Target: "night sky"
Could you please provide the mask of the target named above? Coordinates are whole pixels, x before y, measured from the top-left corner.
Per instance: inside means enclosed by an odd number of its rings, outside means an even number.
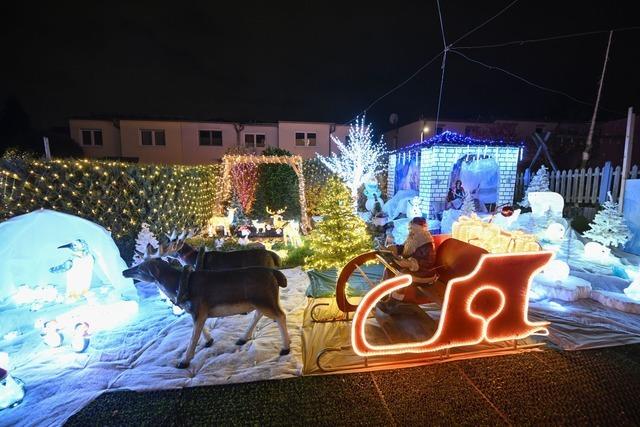
[[[1,31],[3,63],[0,67],[0,102],[12,94],[20,100],[35,126],[64,125],[72,115],[165,116],[251,121],[296,120],[346,122],[385,92],[403,80],[443,49],[435,1],[364,3],[297,2],[288,8],[275,2],[226,2],[234,6],[221,6],[217,0],[192,5],[188,2],[121,4],[114,2],[44,2],[39,5],[27,1],[3,5]],[[532,87],[499,72],[487,70],[452,53],[448,60],[441,117],[465,119],[519,118],[589,120],[592,108]],[[471,57],[521,75],[538,84],[561,90],[584,100],[594,102],[608,34],[597,35],[509,47],[462,51]],[[640,17],[629,2],[540,1],[520,0],[501,16],[458,43],[458,47],[640,25]],[[615,32],[601,106],[620,113],[604,113],[603,118],[623,117],[628,106],[640,107],[640,31]],[[374,106],[367,114],[381,131],[387,128],[389,114],[398,113],[401,124],[435,114],[440,80],[440,60],[436,61],[409,83]],[[441,1],[446,35],[450,42],[497,13],[511,1]]]

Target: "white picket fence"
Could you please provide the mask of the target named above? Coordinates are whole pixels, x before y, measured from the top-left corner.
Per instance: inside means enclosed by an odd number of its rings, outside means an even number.
[[[622,174],[620,166],[613,168],[609,162],[602,167],[557,171],[549,171],[549,182],[550,190],[559,193],[564,197],[565,203],[578,204],[595,204],[602,203],[606,198],[607,192],[611,192],[614,201],[618,201],[620,195]],[[514,201],[519,202],[523,198],[526,188],[525,181],[527,185],[533,172],[526,171],[517,175]],[[630,170],[628,179],[638,179],[639,171],[639,165],[634,165]]]

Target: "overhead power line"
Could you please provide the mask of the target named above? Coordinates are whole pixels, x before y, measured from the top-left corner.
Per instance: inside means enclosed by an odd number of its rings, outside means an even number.
[[[578,103],[589,106],[594,106],[594,103],[579,99],[565,92],[555,89],[546,87],[531,81],[519,75],[500,67],[491,65],[472,58],[455,49],[451,49],[452,52],[471,62],[482,66],[488,69],[500,71],[529,85],[544,91],[561,95]],[[602,108],[602,110],[617,114],[623,114],[617,111]]]
[[[612,31],[617,32],[635,30],[640,30],[640,26],[634,26],[630,27],[624,27],[608,30],[598,30],[574,33],[540,38],[519,40],[482,45],[470,46],[459,46],[455,48],[459,50],[468,49],[477,49],[494,48],[518,45],[518,46],[533,43],[541,42],[564,39],[607,33]]]

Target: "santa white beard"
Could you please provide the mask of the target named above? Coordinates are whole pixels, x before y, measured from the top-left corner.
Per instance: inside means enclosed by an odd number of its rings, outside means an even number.
[[[433,241],[431,234],[427,230],[423,230],[417,231],[411,230],[404,244],[402,255],[406,258],[414,254],[417,249],[427,243]]]

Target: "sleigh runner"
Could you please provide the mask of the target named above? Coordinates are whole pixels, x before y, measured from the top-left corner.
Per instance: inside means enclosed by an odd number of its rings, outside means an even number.
[[[318,372],[341,370],[354,370],[395,365],[410,365],[527,351],[542,345],[527,338],[533,335],[546,335],[548,322],[531,322],[528,318],[528,292],[532,277],[550,261],[554,254],[545,251],[493,254],[479,247],[445,235],[435,236],[437,280],[431,284],[415,284],[411,275],[403,274],[384,253],[374,251],[359,255],[346,264],[337,277],[335,303],[341,315],[322,319],[321,313],[329,304],[325,302],[312,304],[307,312],[314,326],[307,324],[307,330],[318,328],[319,336],[327,333],[332,324],[344,333],[348,332],[348,345],[317,345],[308,340],[316,354],[311,356]],[[403,304],[397,312],[389,314],[377,307],[378,303],[393,292],[404,289],[409,303]],[[372,288],[358,301],[347,298],[348,282],[357,276],[361,278]],[[365,263],[377,262],[384,267],[389,278],[380,282],[366,273]],[[423,304],[440,307],[440,317],[432,316],[423,308]],[[337,363],[338,355],[343,355],[343,362]],[[379,335],[372,340],[367,333]]]

